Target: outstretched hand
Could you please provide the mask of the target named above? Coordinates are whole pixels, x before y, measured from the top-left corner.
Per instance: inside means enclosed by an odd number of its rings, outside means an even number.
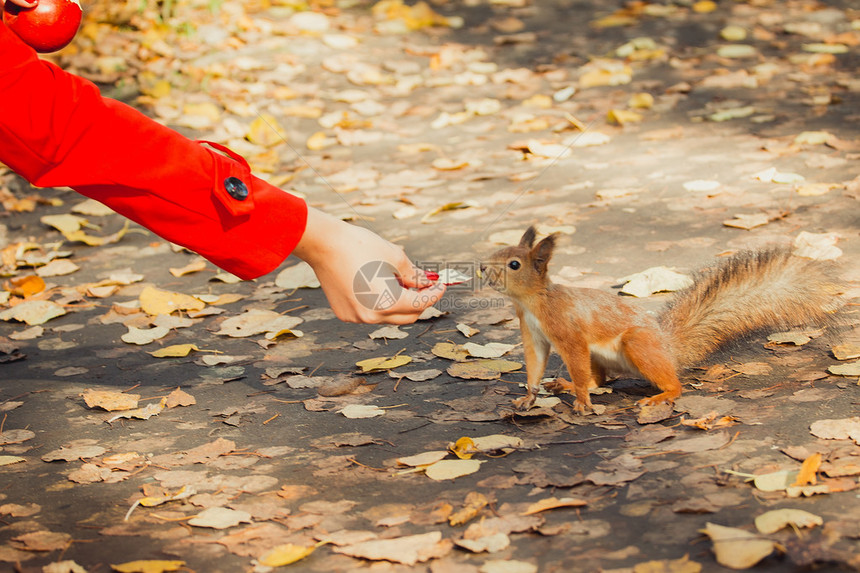
[[[345,222],[309,207],[306,231],[293,253],[305,261],[314,269],[333,311],[339,319],[349,322],[407,324],[414,322],[423,310],[437,302],[445,291],[445,285],[428,279],[425,273],[414,265],[402,249],[368,230]]]

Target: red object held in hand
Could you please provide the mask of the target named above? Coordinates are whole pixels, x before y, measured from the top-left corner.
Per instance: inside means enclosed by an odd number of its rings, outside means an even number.
[[[57,51],[69,44],[77,32],[82,18],[82,10],[78,0],[38,0],[38,4],[32,8],[23,8],[6,0],[3,10],[3,20],[7,27],[26,43],[42,54]]]

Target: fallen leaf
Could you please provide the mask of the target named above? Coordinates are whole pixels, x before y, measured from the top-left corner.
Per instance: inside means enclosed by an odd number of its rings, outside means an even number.
[[[507,534],[500,532],[496,532],[482,537],[474,538],[469,538],[455,539],[454,543],[458,546],[473,552],[474,553],[480,553],[484,552],[491,553],[496,553],[505,549],[510,546],[510,539]]]
[[[770,222],[770,218],[765,213],[759,213],[755,214],[736,214],[733,219],[723,221],[723,225],[728,227],[739,228],[747,230],[766,225]]]
[[[796,480],[792,485],[797,486],[815,485],[817,481],[817,472],[821,465],[822,459],[821,454],[816,452],[804,460],[798,473]]]
[[[302,261],[279,272],[275,279],[275,285],[285,290],[290,291],[302,288],[319,288],[320,284],[312,268],[307,262]]]
[[[20,277],[15,277],[9,280],[4,287],[11,295],[26,298],[43,291],[46,287],[45,281],[40,276],[34,275],[27,275]]]
[[[169,268],[169,272],[175,277],[181,277],[193,273],[205,270],[207,264],[204,259],[199,259],[199,260],[192,262],[185,266],[180,268]]]
[[[344,416],[351,419],[356,419],[371,418],[381,416],[385,414],[385,410],[373,405],[349,404],[338,412]]]
[[[251,514],[245,511],[236,510],[224,507],[211,507],[206,509],[188,521],[188,525],[217,529],[225,529],[243,523],[251,523]]]
[[[489,505],[490,501],[484,494],[477,492],[470,492],[466,497],[463,507],[459,510],[451,514],[448,518],[449,525],[456,527],[464,524],[475,518],[480,510]]]
[[[170,333],[170,329],[166,327],[154,327],[146,329],[139,328],[132,326],[128,326],[128,332],[121,336],[121,340],[129,344],[142,345],[149,344],[165,336]]]
[[[41,530],[23,534],[12,538],[12,541],[21,549],[29,551],[49,551],[64,550],[68,548],[72,541],[72,536],[66,533]]]
[[[664,267],[653,267],[621,279],[625,283],[620,292],[638,297],[646,297],[659,292],[669,292],[681,290],[690,286],[693,282],[691,278]]]
[[[290,543],[280,545],[265,552],[258,560],[259,564],[268,567],[279,567],[291,564],[301,560],[313,553],[323,542],[317,544],[308,546],[303,546]]]
[[[458,323],[456,326],[457,330],[461,332],[465,336],[468,338],[477,334],[481,332],[477,329],[463,323]]]
[[[160,289],[150,286],[146,286],[141,292],[139,296],[141,310],[152,316],[164,314],[170,314],[177,311],[197,311],[201,310],[206,306],[204,302],[192,296]]]
[[[66,314],[65,309],[60,305],[52,301],[44,300],[28,300],[0,312],[0,320],[14,320],[25,323],[31,326],[43,324],[52,319]]]
[[[240,315],[226,319],[220,324],[220,330],[214,334],[219,335],[225,335],[231,337],[247,337],[265,333],[279,333],[292,329],[302,323],[303,319],[294,316],[282,315],[274,311],[255,309],[250,309]]]
[[[686,554],[684,557],[672,560],[656,560],[639,563],[633,566],[632,573],[700,573],[702,570],[702,565],[694,561],[690,561]]]
[[[415,455],[397,458],[396,462],[401,465],[412,467],[417,467],[431,465],[447,457],[449,453],[447,450],[438,450],[434,451],[430,451]]]
[[[522,364],[517,362],[498,359],[485,359],[481,360],[466,362],[459,362],[452,365],[447,369],[447,373],[452,376],[467,379],[493,380],[499,378],[501,374],[518,370],[522,368]]]
[[[442,374],[442,371],[437,369],[423,369],[425,370],[420,370],[408,372],[397,372],[393,370],[389,370],[389,376],[393,378],[405,378],[414,382],[424,382],[435,378]]]
[[[461,346],[465,350],[472,356],[478,358],[499,358],[517,346],[513,344],[507,344],[495,342],[491,342],[484,345],[480,345],[472,342],[467,342]]]
[[[460,459],[455,460],[441,460],[430,465],[425,468],[425,474],[430,478],[436,481],[450,480],[477,472],[484,460]]]
[[[817,437],[824,439],[830,439],[841,440],[852,439],[855,443],[860,444],[860,417],[851,417],[853,418],[819,420],[811,424],[810,429],[811,433]]]
[[[107,420],[107,423],[111,423],[117,419],[126,418],[133,418],[146,420],[153,416],[157,415],[164,409],[167,399],[165,396],[161,401],[156,403],[154,402],[142,408],[132,410],[128,410],[114,416]]]
[[[791,344],[797,346],[801,346],[806,344],[812,340],[808,335],[800,331],[791,331],[789,332],[784,332],[771,334],[767,337],[768,341],[777,344]]]
[[[855,377],[856,376],[860,376],[860,360],[852,363],[835,365],[829,367],[828,372],[835,375]],[[836,352],[836,348],[834,348],[834,355]]]
[[[33,431],[25,429],[5,429],[0,435],[0,446],[10,444],[20,443],[31,439],[35,437],[35,433]]]
[[[468,351],[463,346],[448,342],[441,342],[435,344],[431,350],[432,353],[438,357],[445,358],[456,361],[461,361],[467,359],[469,355]]]
[[[577,498],[568,497],[562,498],[549,497],[531,504],[521,515],[531,515],[553,509],[565,507],[581,507],[587,505],[587,501]]]
[[[402,331],[397,325],[389,325],[377,329],[369,334],[370,339],[402,339],[408,337],[409,333]]]
[[[368,359],[357,362],[356,365],[360,368],[362,372],[369,372],[385,370],[390,370],[408,364],[412,361],[411,356],[401,354],[393,357],[381,357]]]
[[[183,344],[167,346],[155,351],[150,352],[151,355],[158,358],[171,357],[184,357],[189,355],[193,351],[200,351],[200,348],[193,344],[189,343],[187,344]]]
[[[783,509],[772,510],[760,515],[755,518],[755,524],[758,531],[763,534],[771,534],[780,530],[789,525],[798,528],[808,528],[823,524],[823,518],[803,510],[791,508],[781,508]]]
[[[100,456],[106,452],[106,448],[96,445],[77,445],[79,446],[61,447],[60,449],[54,450],[43,455],[41,459],[46,462],[56,461],[60,460],[69,462],[81,459],[88,459]]]
[[[162,573],[178,571],[185,567],[185,562],[178,560],[138,560],[115,565],[111,563],[111,568],[118,573]]]
[[[817,260],[832,260],[838,258],[842,255],[842,250],[835,246],[839,239],[838,235],[834,233],[812,233],[803,231],[798,234],[793,243],[793,254],[797,256]]]
[[[188,406],[196,404],[196,399],[191,395],[179,388],[176,388],[168,394],[165,404],[166,408],[170,408],[183,406]]]
[[[86,404],[89,408],[101,408],[107,411],[127,410],[136,409],[141,395],[125,393],[117,391],[98,390],[86,389],[81,395]]]
[[[762,538],[757,535],[738,528],[727,527],[711,523],[707,523],[703,532],[711,538],[717,562],[724,566],[736,569],[746,569],[752,567],[773,552],[775,542]]]
[[[395,538],[391,539],[371,540],[351,545],[333,548],[335,552],[358,558],[377,561],[384,560],[411,566],[443,555],[450,551],[451,544],[442,539],[442,534],[438,530],[421,534]]]

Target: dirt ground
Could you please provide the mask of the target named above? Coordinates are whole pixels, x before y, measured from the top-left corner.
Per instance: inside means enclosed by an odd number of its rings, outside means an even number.
[[[789,1],[629,3],[579,1],[473,0],[408,7],[395,2],[260,3],[212,5],[86,5],[85,26],[71,47],[52,58],[150,115],[192,136],[225,143],[245,155],[259,174],[312,203],[400,243],[423,268],[463,272],[472,280],[450,288],[436,315],[398,329],[338,322],[319,288],[297,288],[296,259],[255,281],[237,282],[200,258],[85,202],[69,189],[36,189],[0,166],[0,318],[0,570],[31,572],[186,571],[209,573],[270,570],[287,543],[311,553],[282,570],[310,571],[527,572],[796,570],[860,571],[860,345],[856,303],[860,256],[860,12],[848,2]],[[526,380],[518,324],[509,303],[473,276],[477,263],[533,225],[562,235],[550,269],[558,282],[618,293],[628,276],[658,266],[685,274],[739,249],[783,244],[838,263],[848,302],[839,332],[796,331],[789,341],[757,336],[682,374],[685,392],[673,409],[644,416],[635,403],[655,390],[642,380],[620,378],[592,397],[597,413],[578,416],[568,394],[524,414],[511,409]],[[85,218],[90,245],[68,238],[47,215]],[[38,299],[65,314],[14,319],[10,310]],[[148,310],[152,297],[186,306],[171,314]],[[468,462],[453,453],[462,437],[479,444]],[[659,293],[631,302],[659,309],[672,295]],[[773,530],[757,526],[762,514],[790,524]],[[116,400],[136,395],[140,410],[118,410]],[[546,376],[568,376],[555,354]],[[479,358],[481,350],[497,349],[504,364]],[[274,320],[292,316],[287,333]],[[381,358],[369,372],[357,363]]]

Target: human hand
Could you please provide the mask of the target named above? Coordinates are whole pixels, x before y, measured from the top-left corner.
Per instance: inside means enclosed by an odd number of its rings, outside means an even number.
[[[402,249],[366,229],[347,223],[309,207],[307,226],[301,240],[293,253],[308,263],[314,269],[332,309],[340,320],[349,322],[407,324],[414,322],[423,310],[437,302],[446,290],[441,282],[433,283],[420,268],[415,267]]]
[[[38,0],[34,0],[30,1],[26,0],[0,0],[0,10],[4,7],[6,1],[19,6],[23,8],[33,8],[38,4]]]

